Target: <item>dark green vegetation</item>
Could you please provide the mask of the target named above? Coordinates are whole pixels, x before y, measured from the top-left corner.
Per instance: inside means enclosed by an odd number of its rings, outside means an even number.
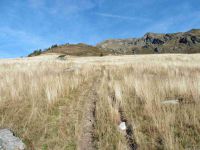
[[[42,52],[41,48],[40,50],[36,50],[32,52],[32,53],[28,55],[28,57],[37,56],[41,54]]]

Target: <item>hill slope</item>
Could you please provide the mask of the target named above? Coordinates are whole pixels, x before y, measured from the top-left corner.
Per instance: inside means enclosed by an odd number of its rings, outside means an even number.
[[[32,56],[40,55],[41,54],[54,53],[58,53],[67,55],[78,56],[102,56],[107,55],[112,53],[114,53],[110,51],[106,51],[100,48],[93,46],[81,43],[77,44],[68,44],[62,45],[56,46],[58,45],[53,45],[53,46],[43,51],[39,50],[37,52],[37,50],[30,54],[29,53],[30,58]]]
[[[113,39],[104,41],[98,44],[97,43],[97,47],[114,52],[124,54],[142,54],[163,53],[196,53],[200,52],[200,29],[193,29],[187,32],[183,32],[170,34],[165,34],[147,33],[141,38],[118,39]]]
[[[54,45],[51,47],[43,51],[39,50],[37,50],[30,54],[29,56],[36,56],[42,54],[52,53],[56,53],[75,56],[102,56],[110,54],[140,54],[173,53],[199,53],[200,51],[200,29],[193,29],[187,32],[183,32],[168,34],[146,33],[143,37],[139,38],[117,39],[112,39],[104,41],[100,43],[95,46],[93,46],[81,43],[77,44]]]

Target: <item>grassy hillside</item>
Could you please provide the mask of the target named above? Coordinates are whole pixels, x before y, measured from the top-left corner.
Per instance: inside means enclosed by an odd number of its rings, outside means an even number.
[[[118,150],[134,148],[145,150],[146,149],[199,149],[200,143],[200,105],[199,101],[200,95],[200,55],[146,55],[124,56],[88,57],[68,57],[66,61],[61,61],[57,59],[58,55],[41,56],[30,58],[4,60],[0,60],[0,128],[11,128],[17,136],[21,137],[26,144],[28,149],[56,150],[63,149],[83,149]],[[118,126],[121,122],[125,122],[127,127],[126,131],[121,131]],[[176,104],[164,103],[169,100],[176,100]]]
[[[80,43],[78,44],[72,44],[58,45],[54,45],[47,49],[43,51],[39,50],[33,51],[33,53],[29,54],[29,57],[33,56],[37,56],[42,54],[53,53],[63,54],[67,55],[76,56],[103,56],[105,55],[112,54],[112,52],[106,51],[96,47],[85,44]]]

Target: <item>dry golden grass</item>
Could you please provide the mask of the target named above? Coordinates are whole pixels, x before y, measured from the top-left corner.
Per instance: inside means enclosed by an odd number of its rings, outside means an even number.
[[[200,105],[199,101],[200,97],[200,55],[173,55],[167,54],[165,55],[148,55],[126,56],[88,57],[67,57],[66,61],[56,60],[57,55],[42,56],[30,58],[12,60],[0,60],[0,128],[11,128],[26,144],[28,149],[81,149],[79,142],[84,131],[82,128],[86,106],[90,101],[87,96],[88,91],[93,90],[92,86],[96,87],[96,100],[94,114],[93,142],[97,149],[119,150],[130,149],[130,145],[137,145],[138,149],[200,149]],[[119,130],[118,126],[121,121],[125,121],[131,131],[127,139],[127,135]],[[179,104],[162,104],[163,100],[179,99]]]

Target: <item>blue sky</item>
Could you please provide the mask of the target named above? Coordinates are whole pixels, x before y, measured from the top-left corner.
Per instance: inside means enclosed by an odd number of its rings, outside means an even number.
[[[40,49],[46,48],[54,44],[75,43],[84,42],[93,45],[103,40],[111,38],[118,38],[141,37],[147,32],[171,33],[172,32],[186,31],[195,28],[200,28],[200,0],[137,0],[139,1],[133,0],[0,0],[0,58],[4,58],[24,56],[36,49],[42,48]]]

